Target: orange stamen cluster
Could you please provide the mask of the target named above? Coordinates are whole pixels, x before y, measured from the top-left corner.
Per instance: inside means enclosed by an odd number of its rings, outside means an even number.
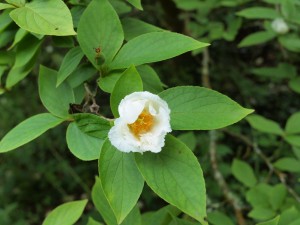
[[[138,137],[142,134],[147,132],[150,131],[153,125],[154,121],[153,117],[148,111],[144,110],[139,116],[135,122],[131,124],[128,124],[128,126],[132,133],[137,137]]]

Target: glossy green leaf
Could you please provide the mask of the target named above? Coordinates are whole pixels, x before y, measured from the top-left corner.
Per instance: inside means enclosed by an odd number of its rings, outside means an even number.
[[[288,85],[290,88],[291,89],[297,93],[300,94],[300,77],[297,77],[289,81]]]
[[[178,136],[177,138],[185,144],[193,151],[195,149],[197,142],[196,136],[195,135],[193,131],[189,131],[191,132],[186,132]]]
[[[246,47],[261,44],[273,39],[274,38],[276,37],[276,34],[272,32],[268,31],[261,31],[250,34],[243,39],[242,40],[238,45],[238,47]]]
[[[131,211],[121,224],[122,225],[141,225],[141,214],[137,205],[131,210]]]
[[[121,152],[111,145],[110,141],[107,139],[103,145],[100,156],[99,163],[99,171],[100,177],[104,192],[117,220],[120,224],[126,217],[136,204],[141,194],[144,185],[144,181],[138,170],[134,161],[134,156],[133,154]]]
[[[252,8],[247,8],[242,10],[238,12],[237,13],[238,16],[240,16],[244,17],[248,19],[275,19],[280,17],[279,13],[274,9],[265,7],[250,7]]]
[[[87,203],[87,200],[80,200],[76,201],[65,203],[59,206],[49,213],[48,215],[42,224],[43,225],[72,225],[80,218]]]
[[[2,32],[12,23],[12,20],[9,15],[10,9],[9,9],[2,11],[0,15],[0,22],[1,20],[0,27],[0,33]],[[3,33],[1,35],[2,37]]]
[[[294,158],[285,157],[276,161],[273,165],[278,169],[283,170],[281,171],[296,172],[300,173],[300,160],[298,160]]]
[[[94,76],[97,72],[97,70],[93,67],[91,65],[81,64],[74,72],[73,71],[69,77],[68,75],[67,81],[69,85],[73,88],[75,88],[79,86]]]
[[[6,152],[17,148],[35,139],[48,130],[60,124],[63,120],[52,115],[48,113],[42,113],[44,114],[39,114],[29,118],[19,124],[4,136],[0,143],[0,152]]]
[[[10,14],[11,18],[15,21],[17,25],[24,29],[38,34],[47,35],[66,36],[71,35],[75,35],[76,33],[73,28],[72,16],[68,8],[62,0],[50,0],[52,1],[44,0],[40,0],[38,1],[33,1],[27,3],[23,6],[13,10]]]
[[[80,47],[75,47],[68,51],[63,60],[59,70],[58,73],[57,82],[57,86],[58,86],[75,70],[79,64],[84,55]]]
[[[275,80],[290,79],[291,79],[297,76],[297,71],[296,67],[290,64],[286,63],[279,63],[277,67],[265,67],[255,68],[250,71],[255,75],[265,78]]]
[[[79,129],[90,136],[95,137],[99,139],[106,139],[109,131],[111,127],[110,122],[105,119],[104,119],[99,116],[93,114],[85,113],[81,113],[77,114],[73,114],[73,117]]]
[[[112,71],[106,75],[105,76],[101,76],[99,80],[98,79],[98,84],[100,88],[104,91],[108,93],[112,93],[113,89],[114,89],[115,85],[120,78],[122,76],[123,72],[122,70],[115,70],[113,71]]]
[[[281,216],[278,216],[273,219],[265,222],[258,223],[257,225],[278,225],[278,224],[280,217]]]
[[[300,211],[294,206],[292,206],[286,209],[281,213],[279,223],[278,225],[285,225],[289,224],[288,225],[292,224],[292,222],[297,221],[300,217]]]
[[[141,3],[141,0],[127,0],[128,2],[138,9],[143,10]]]
[[[300,135],[286,135],[288,136],[284,136],[285,141],[286,141],[293,146],[298,147],[300,147]]]
[[[160,153],[156,154],[149,152],[142,154],[136,154],[136,160],[138,167],[149,187],[163,199],[204,224],[204,218],[206,215],[206,197],[205,184],[202,171],[198,161],[190,149],[177,139],[167,134],[164,147]]]
[[[66,135],[66,139],[68,147],[72,153],[73,155],[82,160],[88,161],[89,160],[95,160],[99,158],[101,149],[102,146],[104,141],[98,138],[93,137],[83,132],[74,122],[69,124]]]
[[[16,55],[15,62],[12,68],[7,77],[6,83],[6,87],[10,88],[16,84],[21,80],[27,76],[32,69],[34,65],[39,52],[40,47],[42,43],[42,40],[38,40],[38,39],[30,35],[27,36],[27,37],[23,39],[21,43],[18,44]]]
[[[21,7],[25,5],[26,1],[27,0],[4,0],[8,3],[14,5],[18,7]]]
[[[146,33],[154,32],[159,31],[163,31],[163,29],[155,26],[151,24],[145,22],[141,20],[133,18],[125,18],[121,20],[121,21],[124,31],[125,40],[128,41],[136,37]]]
[[[284,203],[285,197],[286,199],[287,191],[285,185],[281,184],[276,184],[278,185],[273,186],[271,191],[267,194],[269,194],[269,201],[272,207],[272,209],[277,210],[279,210]]]
[[[286,125],[285,130],[287,134],[300,134],[300,112],[297,112],[295,113],[291,116],[289,118]]]
[[[272,188],[271,186],[264,183],[260,183],[255,186],[249,189],[249,191],[247,191],[246,196],[247,201],[253,206],[251,207],[258,207],[258,206],[266,208],[271,208],[271,206],[269,200],[269,194],[272,190]]]
[[[111,5],[108,0],[93,0],[88,6],[82,15],[78,27],[78,40],[81,47],[83,51],[96,68],[100,67],[97,64],[96,59],[97,53],[95,52],[95,48],[100,48],[105,57],[105,61],[106,63],[110,62],[117,52],[121,46],[123,42],[124,36],[121,23],[117,14],[114,9]]]
[[[0,10],[11,8],[15,8],[15,6],[8,4],[4,3],[0,3]]]
[[[259,220],[268,220],[274,217],[275,215],[276,217],[276,212],[269,208],[264,208],[266,207],[257,206],[259,207],[253,207],[255,208],[251,210],[248,215],[251,219],[252,218]]]
[[[176,208],[177,207],[171,205],[167,205],[154,212],[151,212],[143,213],[142,218],[142,225],[151,225],[155,224],[156,225],[165,225],[170,223],[173,219],[173,218],[178,216],[178,215],[182,212]]]
[[[159,96],[167,102],[171,111],[171,125],[173,130],[209,130],[221,128],[237,122],[249,114],[253,112],[253,110],[247,109],[242,107],[228,97],[218,92],[205,88],[193,86],[183,86],[179,87],[171,88],[160,93]]]
[[[94,204],[106,223],[108,225],[118,225],[115,217],[114,213],[111,208],[103,190],[103,188],[100,179],[96,177],[96,181],[92,189],[92,199]]]
[[[115,117],[119,116],[118,110],[118,106],[121,101],[125,96],[134,92],[141,91],[143,91],[143,84],[140,76],[138,72],[134,66],[132,66],[126,70],[119,79],[115,85],[113,91],[111,95],[110,100],[111,109]]]
[[[142,79],[143,83],[143,89],[144,91],[148,91],[154,94],[158,94],[158,93],[163,91],[163,85],[159,77],[153,68],[147,65],[144,65],[137,67],[137,69]]]
[[[278,123],[269,119],[267,119],[262,116],[255,114],[256,115],[251,115],[247,116],[247,120],[253,128],[259,131],[266,133],[274,134],[279,135],[283,135],[283,131]]]
[[[136,66],[148,63],[156,62],[168,59],[182,54],[189,51],[201,48],[208,46],[208,44],[200,42],[190,37],[181,34],[165,31],[160,32],[153,32],[144,34],[137,37],[131,40],[124,45],[118,53],[113,61],[109,66],[112,69],[116,69],[127,68],[133,64]]]
[[[103,225],[103,224],[95,220],[91,217],[88,219],[88,221],[86,225]]]
[[[15,35],[14,41],[11,46],[10,46],[8,50],[12,49],[12,48],[18,44],[28,33],[29,32],[21,28],[19,28],[19,29]]]
[[[294,52],[299,53],[300,51],[300,40],[298,36],[299,35],[291,34],[286,34],[288,35],[283,35],[278,38],[279,41],[282,46],[288,50]]]
[[[68,112],[69,108],[69,104],[75,102],[74,94],[72,88],[66,83],[61,84],[60,86],[56,88],[57,75],[57,71],[48,68],[41,65],[39,75],[39,93],[41,100],[43,104],[50,113],[59,117],[64,118],[69,118],[70,116]]]
[[[245,185],[249,187],[250,187],[254,186],[257,182],[257,179],[252,168],[246,162],[236,159],[234,159],[232,166],[232,172],[236,179],[237,179]]]
[[[223,213],[219,211],[212,211],[214,212],[208,213],[208,221],[213,225],[234,225],[234,224],[230,218]]]

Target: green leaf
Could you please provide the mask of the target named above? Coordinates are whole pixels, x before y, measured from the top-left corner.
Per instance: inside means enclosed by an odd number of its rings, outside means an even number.
[[[42,225],[63,225],[61,224],[68,225],[73,225],[80,217],[87,203],[87,200],[80,200],[78,201],[74,201],[62,204],[56,208],[51,212],[48,215],[44,221]]]
[[[242,40],[238,45],[238,47],[246,47],[261,44],[273,39],[277,35],[273,32],[267,31],[261,31],[250,34],[243,39]]]
[[[173,219],[173,218],[177,216],[182,212],[175,207],[171,205],[167,205],[154,212],[151,212],[143,213],[142,218],[142,225],[151,225],[155,224],[156,225],[166,225],[170,223]]]
[[[111,109],[113,113],[114,116],[117,117],[119,116],[118,110],[118,106],[121,101],[125,96],[134,92],[141,91],[143,91],[143,86],[141,78],[138,72],[134,66],[132,66],[126,70],[119,79],[115,85],[112,93],[110,97],[110,101]]]
[[[4,3],[0,3],[0,10],[11,8],[15,8],[15,6],[8,4]]]
[[[267,220],[273,218],[276,214],[276,212],[269,208],[265,208],[260,206],[256,207],[253,208],[255,209],[252,209],[248,215],[251,219],[252,218],[259,220]]]
[[[249,189],[251,190],[247,191],[246,196],[247,201],[253,206],[251,207],[258,207],[258,206],[266,208],[271,208],[271,206],[269,200],[269,194],[272,190],[272,187],[264,183],[259,183],[259,184]]]
[[[265,222],[258,223],[257,225],[278,225],[278,224],[280,217],[281,216],[278,216],[273,219]]]
[[[195,134],[191,131],[190,132],[186,132],[178,136],[177,138],[190,148],[193,152],[196,146],[197,142],[197,140]]]
[[[100,48],[105,57],[105,63],[109,63],[113,58],[118,51],[121,46],[123,42],[124,36],[121,23],[117,14],[111,5],[108,0],[93,0],[88,6],[82,15],[78,27],[78,40],[81,47],[83,51],[93,65],[97,68],[99,67],[96,61],[96,55],[95,48]]]
[[[293,146],[298,147],[300,147],[300,135],[287,135],[289,136],[284,136],[285,141],[286,141]]]
[[[121,20],[121,21],[124,31],[125,40],[128,41],[136,37],[146,33],[154,32],[159,31],[163,31],[163,29],[155,26],[151,24],[145,22],[141,20],[133,18],[125,18]]]
[[[80,62],[83,57],[83,53],[80,47],[75,47],[68,51],[68,52],[65,56],[58,72],[57,82],[56,86],[58,86],[76,69]]]
[[[300,112],[297,112],[295,113],[291,116],[289,118],[286,125],[285,130],[287,134],[299,134],[300,132]]]
[[[10,4],[15,6],[20,7],[24,6],[26,2],[26,0],[5,0],[6,2]]]
[[[100,79],[98,80],[98,84],[100,88],[104,91],[108,93],[112,93],[113,89],[114,89],[115,85],[122,75],[124,71],[118,70],[113,70],[115,71],[111,71],[106,75],[104,76],[100,76]]]
[[[170,135],[167,134],[164,148],[160,153],[156,154],[147,152],[142,155],[140,154],[136,154],[136,161],[139,169],[150,188],[163,199],[199,221],[205,224],[204,219],[206,215],[206,198],[205,183],[202,171],[198,161],[190,149],[177,139]]]
[[[2,11],[0,15],[0,22],[1,20],[0,27],[0,33],[2,33],[1,36],[4,34],[2,32],[12,23],[12,19],[10,18],[9,13],[12,10],[8,9],[3,11]]]
[[[133,64],[136,66],[148,63],[156,62],[168,59],[182,54],[189,51],[201,48],[208,46],[208,44],[200,42],[190,37],[181,34],[165,31],[159,32],[153,32],[144,34],[137,37],[131,40],[124,45],[121,49],[116,56],[114,60],[109,66],[112,69],[116,69],[127,68]]]
[[[253,112],[253,110],[247,109],[242,107],[237,103],[230,99],[230,98],[215,91],[205,88],[193,86],[183,86],[179,87],[171,88],[160,93],[159,96],[167,102],[171,111],[171,125],[173,130],[209,130],[221,128],[237,122],[249,114]]]
[[[267,119],[262,116],[255,114],[256,115],[251,115],[247,116],[246,120],[250,123],[251,127],[252,127],[257,130],[262,132],[267,133],[279,135],[283,135],[283,131],[277,122]]]
[[[142,79],[143,83],[144,91],[148,91],[154,94],[158,94],[158,93],[163,91],[163,85],[159,77],[153,68],[147,65],[143,65],[138,67],[137,68],[137,69]]]
[[[211,224],[216,225],[234,225],[231,219],[223,213],[219,211],[214,211],[210,213],[208,213],[208,220]]]
[[[71,87],[66,83],[61,84],[57,89],[56,87],[57,75],[57,71],[48,68],[41,65],[40,67],[39,80],[39,93],[41,100],[43,104],[47,109],[52,114],[62,118],[69,118],[70,116],[68,112],[69,108],[69,104],[75,102],[73,91]]]
[[[300,40],[298,36],[299,35],[289,34],[287,35],[283,35],[279,37],[279,43],[285,48],[290,51],[298,53],[300,52]]]
[[[294,158],[289,157],[285,157],[276,161],[273,165],[278,169],[283,170],[281,171],[296,172],[300,173],[300,161]]]
[[[279,210],[280,208],[284,203],[284,201],[286,197],[287,192],[286,187],[282,184],[278,184],[274,186],[273,185],[271,192],[269,192],[269,200],[273,210]]]
[[[232,172],[236,179],[243,183],[245,185],[249,187],[253,187],[257,182],[257,179],[252,168],[246,162],[236,159],[235,158],[232,164]]]
[[[117,219],[118,223],[121,223],[133,208],[136,204],[141,194],[144,185],[144,181],[138,170],[134,161],[134,156],[133,154],[121,152],[111,145],[110,141],[107,139],[103,145],[100,156],[99,163],[99,172],[102,185],[104,192],[111,207]]]
[[[278,80],[282,81],[282,79],[291,79],[297,76],[297,71],[296,67],[290,64],[284,63],[278,63],[280,64],[276,67],[265,67],[255,68],[251,70],[252,73],[258,76],[274,80]]]
[[[6,152],[12,150],[21,146],[33,140],[42,134],[46,131],[60,124],[63,120],[52,115],[48,113],[42,113],[44,114],[39,114],[29,118],[19,124],[4,136],[0,143],[0,152]]]
[[[74,156],[75,156],[80,159],[85,161],[98,159],[100,155],[101,148],[103,144],[104,141],[98,138],[93,137],[87,134],[80,130],[74,121],[73,123],[70,123],[67,129],[66,138],[67,143],[68,147]]]
[[[34,1],[27,3],[23,6],[13,10],[10,13],[11,18],[15,21],[17,25],[24,29],[38,34],[47,35],[66,36],[71,35],[75,35],[76,33],[73,28],[72,16],[68,8],[62,0],[50,0],[52,1],[44,0],[40,0],[38,1]]]
[[[254,7],[250,8],[247,8],[236,13],[239,16],[244,17],[248,19],[275,19],[279,17],[280,17],[280,15],[275,9],[264,7]]]
[[[10,50],[20,42],[28,33],[29,32],[21,28],[19,28],[19,29],[15,35],[14,41],[10,47],[7,49]]]
[[[18,45],[17,49],[15,62],[11,70],[8,75],[6,82],[6,87],[10,88],[11,87],[27,76],[32,69],[35,63],[37,56],[38,56],[40,47],[42,43],[42,40],[38,40],[38,39],[30,35],[28,35],[22,42]]]
[[[138,9],[143,10],[143,8],[141,4],[141,0],[127,0],[128,2]]]
[[[300,223],[300,219],[296,219],[296,220],[289,224],[290,225],[299,225]]]
[[[141,216],[138,206],[136,205],[131,211],[121,224],[122,225],[141,225]]]
[[[292,224],[293,221],[297,221],[300,217],[300,212],[294,207],[296,206],[293,206],[285,210],[281,213],[279,223],[278,225],[288,225]]]
[[[300,94],[300,77],[296,77],[296,78],[290,80],[288,84],[288,85],[290,88],[290,89],[299,94]]]
[[[103,224],[95,220],[91,217],[90,216],[86,225],[103,225]]]
[[[78,114],[73,114],[73,117],[79,129],[90,136],[95,137],[99,139],[106,139],[109,131],[111,127],[110,123],[107,120],[100,117],[96,115],[87,113],[80,113]]]
[[[106,198],[100,179],[96,177],[96,181],[92,189],[92,199],[94,204],[106,223],[108,224],[106,225],[117,225],[117,222],[113,211],[112,210],[110,205]]]
[[[79,86],[85,82],[87,80],[93,77],[97,72],[97,70],[93,67],[91,65],[81,64],[75,71],[71,73],[71,74],[67,79],[68,84],[73,88],[75,88]]]

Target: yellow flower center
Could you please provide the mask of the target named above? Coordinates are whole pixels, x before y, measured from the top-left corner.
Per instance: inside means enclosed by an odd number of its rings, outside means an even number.
[[[136,121],[134,123],[130,124],[128,124],[128,126],[131,131],[134,135],[138,137],[142,134],[147,132],[151,130],[152,127],[154,122],[154,118],[153,117],[148,111],[144,110],[138,117]]]

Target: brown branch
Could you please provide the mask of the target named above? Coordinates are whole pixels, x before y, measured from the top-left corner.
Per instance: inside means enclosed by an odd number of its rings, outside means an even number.
[[[222,174],[219,169],[218,165],[216,148],[217,146],[217,131],[212,129],[209,133],[210,142],[209,145],[209,152],[211,164],[213,170],[213,174],[215,179],[222,191],[226,199],[232,206],[234,210],[238,225],[246,225],[245,219],[244,219],[239,199],[231,192]],[[202,67],[202,83],[204,87],[211,88],[210,80],[209,75],[209,52],[207,48],[205,48],[203,52]]]

